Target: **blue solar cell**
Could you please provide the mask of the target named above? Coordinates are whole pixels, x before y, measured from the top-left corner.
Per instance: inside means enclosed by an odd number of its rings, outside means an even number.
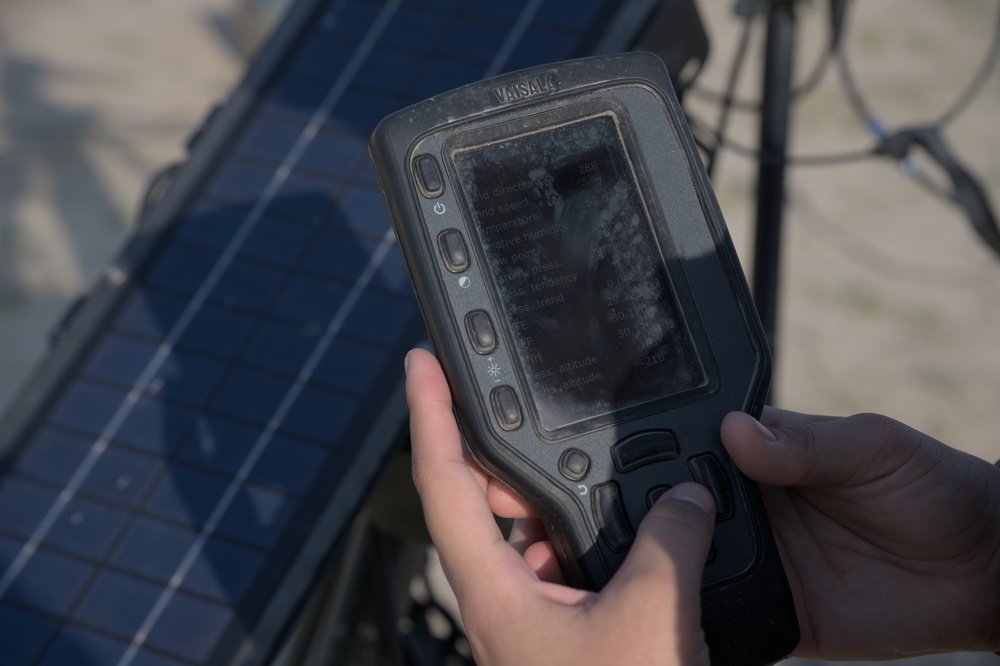
[[[242,156],[255,158],[263,161],[267,160],[280,164],[289,153],[301,136],[302,131],[299,125],[259,118],[248,127],[235,149],[236,153]]]
[[[330,82],[335,81],[355,51],[356,44],[341,40],[314,39],[306,42],[301,46],[290,67],[290,75],[319,81]]]
[[[306,443],[284,436],[276,436],[268,446],[251,472],[250,479],[257,484],[279,488],[285,495],[298,496],[304,494],[310,487],[329,455],[328,451]]]
[[[210,538],[182,583],[182,588],[191,592],[235,605],[242,602],[263,567],[265,559],[263,552],[220,539]]]
[[[381,35],[380,42],[384,44],[404,48],[422,53],[427,51],[429,45],[435,44],[447,25],[451,16],[446,12],[436,12],[417,9],[402,8],[395,13]]]
[[[43,543],[51,544],[72,552],[96,559],[102,559],[110,548],[112,543],[124,526],[128,518],[128,513],[81,498],[76,497],[69,501],[44,539]]]
[[[297,501],[272,490],[245,484],[240,488],[217,528],[216,533],[262,548],[272,548],[280,537],[290,517],[298,506]]]
[[[119,636],[128,640],[140,629],[144,620],[156,602],[161,592],[161,587],[123,574],[111,571],[104,571],[97,578],[83,599],[74,610],[73,617],[78,623],[101,629]]]
[[[212,514],[229,484],[229,480],[175,464],[162,478],[156,489],[146,504],[147,511],[200,529]]]
[[[411,300],[369,291],[364,293],[348,317],[344,327],[345,331],[362,339],[386,343],[390,343],[398,339],[417,313],[416,303]]]
[[[92,447],[92,442],[49,430],[41,430],[30,442],[14,468],[18,472],[61,485],[65,485],[69,480]]]
[[[350,3],[335,3],[323,14],[316,27],[317,35],[336,36],[355,39],[367,31],[379,13],[379,6],[374,4]]]
[[[219,199],[225,202],[248,205],[255,203],[275,175],[271,167],[233,160],[224,164],[215,175],[208,188],[208,195]]]
[[[38,614],[21,609],[0,604],[0,647],[0,666],[27,666],[32,663],[55,626],[54,622]]]
[[[0,530],[25,537],[31,536],[42,519],[56,502],[58,492],[50,488],[8,475],[0,481]]]
[[[235,354],[250,333],[257,320],[252,315],[241,313],[228,309],[207,304],[200,308],[188,325],[178,341],[178,346],[185,347],[227,358]]]
[[[240,249],[240,255],[283,266],[291,266],[295,264],[304,251],[316,231],[311,227],[265,217],[258,222]]]
[[[363,396],[371,387],[383,368],[388,356],[386,350],[337,338],[331,345],[318,366],[314,375],[314,380]]]
[[[288,416],[281,426],[283,431],[313,439],[325,443],[333,443],[339,438],[350,417],[358,409],[358,401],[331,392],[310,386],[305,388],[296,400]]]
[[[72,559],[40,549],[29,559],[5,597],[6,600],[14,601],[57,616],[64,615],[72,602],[91,575],[92,569],[81,561]]]
[[[116,566],[165,582],[171,578],[196,539],[195,532],[147,517],[139,516],[126,533],[111,559]]]
[[[274,314],[294,321],[325,327],[341,306],[347,294],[347,289],[343,284],[329,280],[320,280],[304,276],[294,276],[286,285],[274,308]]]
[[[121,335],[113,334],[105,337],[94,351],[84,367],[83,372],[92,377],[106,380],[128,386],[134,386],[155,355],[158,345]]]
[[[288,78],[283,78],[265,95],[265,113],[271,115],[301,122],[305,122],[311,119],[319,106],[329,93],[330,85]]]
[[[222,249],[227,245],[236,231],[246,218],[248,213],[247,209],[222,205],[214,203],[203,202],[192,210],[180,224],[177,233],[180,239],[194,244],[216,249]]]
[[[285,275],[282,270],[268,267],[258,262],[236,260],[229,264],[226,268],[212,292],[210,298],[226,307],[260,312],[265,310],[278,291]]]
[[[572,53],[579,38],[577,33],[538,29],[533,31],[524,37],[517,52],[513,54],[504,71],[509,71],[565,58]]]
[[[412,92],[412,101],[443,92],[450,89],[476,81],[482,78],[487,67],[483,64],[472,64],[450,60],[436,59],[428,64],[424,72],[418,80]]]
[[[134,404],[127,417],[115,435],[115,440],[152,452],[165,456],[173,452],[192,421],[192,412],[187,408],[169,404],[157,399],[147,397],[141,399]]]
[[[369,54],[360,69],[357,80],[359,85],[368,88],[394,93],[399,90],[408,88],[417,73],[421,61],[410,53],[402,53],[397,51],[377,50]]]
[[[145,280],[148,284],[187,294],[194,294],[202,284],[214,266],[218,258],[217,253],[176,245],[167,247],[146,276]]]
[[[53,410],[50,417],[51,422],[99,435],[125,400],[126,394],[121,391],[108,388],[83,380],[76,380],[70,385]]]
[[[596,18],[596,14],[605,2],[601,0],[546,0],[541,5],[534,18],[537,23],[549,24],[562,27],[566,29],[578,30],[586,26]]]
[[[269,213],[274,213],[297,217],[309,221],[319,220],[334,203],[334,192],[338,185],[327,180],[309,176],[299,172],[294,172],[280,186],[278,193],[271,201],[267,209]]]
[[[322,332],[321,327],[315,325],[297,326],[267,322],[261,326],[243,354],[243,358],[252,364],[293,376],[298,374],[316,346]]]
[[[110,501],[130,506],[136,503],[148,488],[153,478],[162,468],[162,461],[149,456],[131,452],[112,446],[102,454],[81,485],[81,490]]]
[[[127,649],[127,645],[123,642],[112,639],[82,628],[67,625],[62,629],[42,660],[42,666],[93,666],[117,663]]]
[[[133,293],[119,315],[115,323],[115,328],[156,338],[162,338],[173,326],[187,307],[188,300],[147,289]]]
[[[179,453],[179,458],[196,466],[204,467],[227,474],[233,474],[239,470],[256,440],[260,437],[261,432],[259,428],[243,425],[218,417],[208,417],[199,420],[191,431]]]
[[[166,607],[161,617],[149,635],[148,642],[150,646],[171,654],[200,663],[205,662],[233,617],[232,609],[191,597],[178,591],[172,598]]]
[[[373,276],[371,286],[390,291],[415,300],[411,282],[398,245],[394,245],[389,251]]]
[[[272,417],[291,386],[292,381],[238,367],[227,380],[212,403],[215,409],[227,414],[245,419],[258,424],[266,424]]]
[[[442,52],[453,57],[474,62],[482,62],[485,66],[492,61],[494,55],[504,43],[510,33],[511,25],[506,22],[495,19],[463,19],[455,23],[449,30],[447,35],[440,46]]]
[[[335,115],[331,116],[325,125],[339,131],[367,136],[384,116],[398,108],[398,101],[394,95],[376,93],[356,87],[349,87],[341,98]]]
[[[361,165],[368,165],[367,152],[367,141],[362,137],[332,130],[318,133],[309,144],[299,163],[301,168],[339,178],[346,178],[350,175]]]
[[[520,17],[526,6],[528,0],[507,0],[503,2],[476,3],[469,8],[471,12],[475,12],[478,15],[483,15],[497,18],[506,19],[512,23]]]
[[[131,662],[131,666],[190,666],[190,663],[174,660],[145,650],[141,650]]]
[[[316,238],[302,264],[307,270],[324,275],[340,278],[349,284],[357,279],[380,244],[373,239],[360,238],[353,234],[340,230],[327,230]]]
[[[378,190],[364,187],[355,187],[343,197],[334,214],[333,223],[344,228],[381,240],[390,228],[390,222],[384,202]]]
[[[202,405],[211,393],[226,367],[222,362],[185,350],[174,350],[172,354],[163,362],[155,379],[151,382],[149,390],[160,397],[196,405]]]

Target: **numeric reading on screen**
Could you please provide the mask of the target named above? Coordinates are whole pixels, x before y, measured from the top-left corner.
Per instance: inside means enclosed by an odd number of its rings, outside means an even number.
[[[456,150],[451,154],[461,191],[469,207],[503,316],[540,427],[551,434],[600,426],[613,414],[705,385],[705,375],[648,219],[614,115],[606,113]]]

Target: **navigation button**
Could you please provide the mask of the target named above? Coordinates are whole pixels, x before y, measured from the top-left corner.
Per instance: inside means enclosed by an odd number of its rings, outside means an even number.
[[[625,513],[617,483],[611,482],[592,487],[592,500],[596,521],[601,534],[611,549],[619,552],[629,547],[633,541],[634,535]]]
[[[501,428],[507,431],[515,430],[521,426],[522,422],[521,410],[516,395],[511,387],[504,385],[493,390],[491,394],[491,401],[494,413]]]
[[[476,310],[469,313],[465,318],[466,328],[474,349],[478,354],[485,355],[494,351],[497,346],[497,340],[494,328],[488,314],[482,310]]]
[[[448,271],[455,273],[459,273],[468,269],[470,262],[467,246],[460,232],[455,229],[446,229],[439,234],[438,239],[439,249]]]
[[[733,517],[734,507],[731,487],[727,477],[718,459],[713,454],[705,454],[689,459],[688,465],[695,480],[709,490],[713,495],[716,505],[716,520],[721,521]]]
[[[649,490],[646,497],[647,501],[647,507],[650,508],[658,501],[663,494],[670,490],[671,486],[665,484],[656,486]]]
[[[571,448],[565,451],[560,458],[558,464],[560,473],[569,480],[576,481],[581,481],[589,473],[590,462],[589,458],[584,452]]]
[[[426,154],[416,157],[414,164],[414,169],[421,188],[427,196],[433,198],[441,195],[444,190],[444,180],[439,166],[436,159],[431,154]]]
[[[676,437],[670,430],[660,430],[637,433],[624,439],[612,447],[611,454],[617,469],[620,473],[625,473],[637,468],[657,461],[674,459],[679,456],[680,450]]]

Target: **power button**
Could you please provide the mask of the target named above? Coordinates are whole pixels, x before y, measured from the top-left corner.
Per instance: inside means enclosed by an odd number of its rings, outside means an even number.
[[[414,171],[421,189],[425,195],[431,198],[440,196],[444,191],[444,182],[441,170],[435,158],[429,154],[424,154],[417,157],[414,162]]]

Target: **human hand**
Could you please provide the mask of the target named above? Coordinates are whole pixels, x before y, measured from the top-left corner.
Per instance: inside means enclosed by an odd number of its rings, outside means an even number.
[[[599,594],[563,585],[554,551],[526,504],[480,469],[466,454],[454,419],[449,389],[436,359],[427,351],[413,350],[407,357],[407,397],[410,408],[414,482],[421,498],[428,527],[458,601],[465,628],[478,664],[547,664],[710,664],[700,624],[700,579],[710,545],[714,521],[714,504],[709,491],[693,483],[678,485],[657,502],[644,519],[624,564]],[[494,514],[518,518],[510,542],[505,541],[496,523]]]
[[[802,636],[796,656],[835,660],[895,658],[925,653],[1000,649],[1000,469],[939,442],[886,417],[867,415],[839,418],[809,416],[768,408],[761,417],[766,428],[744,413],[728,414],[722,425],[722,439],[737,465],[760,486],[795,599]]]

